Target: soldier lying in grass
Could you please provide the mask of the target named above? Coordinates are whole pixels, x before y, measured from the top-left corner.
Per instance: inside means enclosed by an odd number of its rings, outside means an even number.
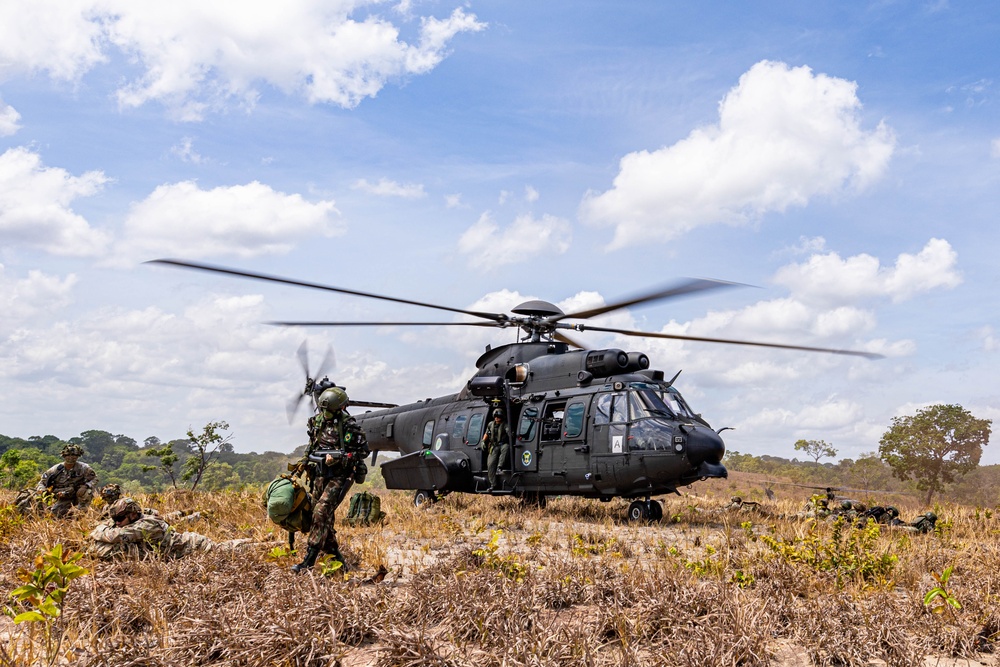
[[[97,526],[89,535],[91,554],[104,560],[119,557],[139,559],[152,556],[170,558],[183,557],[195,551],[209,551],[215,548],[233,548],[250,540],[231,540],[217,544],[205,536],[194,532],[177,532],[161,517],[145,513],[139,503],[131,498],[122,498],[109,507],[110,518]]]

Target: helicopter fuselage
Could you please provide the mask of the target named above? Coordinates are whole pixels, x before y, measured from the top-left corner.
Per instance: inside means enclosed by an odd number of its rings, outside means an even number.
[[[676,491],[676,487],[709,478],[726,477],[726,470],[720,463],[726,449],[720,436],[689,407],[660,371],[649,371],[646,355],[618,350],[571,350],[562,342],[516,343],[489,350],[477,361],[478,371],[460,393],[355,416],[374,451],[398,451],[404,456],[381,464],[387,488],[412,489],[433,495],[453,492],[486,493],[487,453],[479,441],[494,408],[503,407],[511,436],[510,461],[501,462],[502,492],[522,496],[575,495],[609,500],[614,497],[644,498]]]

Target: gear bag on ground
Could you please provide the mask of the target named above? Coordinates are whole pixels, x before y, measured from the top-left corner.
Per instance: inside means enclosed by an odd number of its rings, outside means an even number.
[[[379,496],[366,491],[355,493],[351,498],[348,512],[344,519],[345,523],[352,526],[368,526],[383,523],[387,513],[381,511],[381,501]]]

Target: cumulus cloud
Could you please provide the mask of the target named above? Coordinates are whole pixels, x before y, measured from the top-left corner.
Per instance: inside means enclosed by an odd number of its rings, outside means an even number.
[[[785,266],[776,273],[773,281],[788,288],[796,298],[806,302],[821,304],[842,304],[865,298],[887,297],[896,302],[907,300],[917,294],[937,288],[952,288],[960,284],[962,279],[956,267],[958,255],[946,240],[932,238],[918,254],[901,253],[892,267],[882,267],[878,258],[863,253],[844,259],[835,252],[813,256],[804,263]]]
[[[458,247],[461,252],[470,256],[470,264],[491,268],[525,261],[539,254],[564,253],[568,250],[571,238],[571,227],[567,220],[546,214],[537,219],[530,214],[519,215],[507,229],[501,229],[488,211],[460,237]]]
[[[359,179],[352,185],[352,189],[359,190],[380,196],[385,196],[398,197],[408,199],[416,199],[425,197],[426,195],[422,184],[401,184],[385,178],[381,178],[377,183],[371,183],[365,179]]]
[[[5,103],[0,98],[0,136],[10,136],[17,132],[20,127],[18,123],[20,119],[20,114],[11,106]]]
[[[481,31],[487,26],[459,7],[445,18],[421,16],[411,43],[401,39],[399,26],[377,12],[382,4],[376,0],[291,0],[281,3],[262,2],[218,3],[183,0],[167,3],[138,3],[127,0],[16,0],[0,6],[0,63],[12,70],[45,71],[55,78],[74,81],[108,57],[104,49],[112,46],[142,68],[141,76],[124,84],[116,93],[120,104],[130,108],[155,100],[165,104],[184,120],[197,120],[207,110],[232,100],[251,106],[258,96],[256,85],[263,83],[289,93],[299,93],[313,103],[331,103],[348,109],[377,94],[389,80],[430,71],[445,58],[449,41],[459,33]]]
[[[0,264],[0,312],[4,312],[4,317],[0,319],[0,331],[4,331],[5,325],[17,326],[23,321],[39,314],[46,314],[69,303],[73,288],[77,282],[77,278],[73,273],[64,278],[44,273],[38,270],[30,270],[26,278],[18,278],[8,275],[4,266]]]
[[[807,204],[811,198],[848,189],[863,189],[878,179],[884,172],[894,149],[894,135],[884,123],[869,132],[862,129],[855,83],[777,62],[763,61],[753,66],[719,104],[719,124],[696,130],[676,144],[653,151],[641,151],[624,156],[612,188],[604,193],[588,193],[581,205],[581,218],[591,224],[615,227],[613,249],[653,239],[665,242],[703,225],[722,223],[738,225],[756,221],[765,213]]]
[[[212,255],[233,255],[244,258],[290,251],[296,239],[319,236],[331,236],[343,231],[333,218],[337,212],[333,201],[308,202],[299,194],[284,194],[256,181],[247,184],[203,190],[193,180],[159,186],[144,200],[133,205],[126,220],[122,254],[130,256],[175,254],[194,258]]]
[[[76,198],[92,196],[99,192],[108,180],[102,172],[94,170],[77,177],[60,168],[44,166],[39,155],[25,148],[10,148],[0,156],[0,237],[6,245],[25,245],[39,248],[55,255],[72,256],[94,256],[103,251],[112,240],[106,232],[92,228],[85,219],[70,208]]]

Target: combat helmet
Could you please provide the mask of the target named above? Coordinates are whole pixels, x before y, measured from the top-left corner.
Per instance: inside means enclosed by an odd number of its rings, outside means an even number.
[[[60,455],[64,457],[67,456],[74,456],[81,457],[84,453],[83,448],[76,444],[66,444],[62,449]]]
[[[923,516],[929,520],[933,522],[937,520],[937,517],[935,513],[931,511],[929,511]]]
[[[323,391],[317,401],[318,408],[322,411],[336,412],[347,406],[349,399],[345,391],[339,387],[332,387]]]
[[[129,497],[125,497],[118,500],[109,507],[109,514],[114,520],[118,521],[129,513],[133,513],[141,514],[142,510],[140,504],[135,500]]]
[[[122,492],[121,486],[115,483],[110,483],[103,487],[100,491],[101,498],[110,506],[121,498]]]

